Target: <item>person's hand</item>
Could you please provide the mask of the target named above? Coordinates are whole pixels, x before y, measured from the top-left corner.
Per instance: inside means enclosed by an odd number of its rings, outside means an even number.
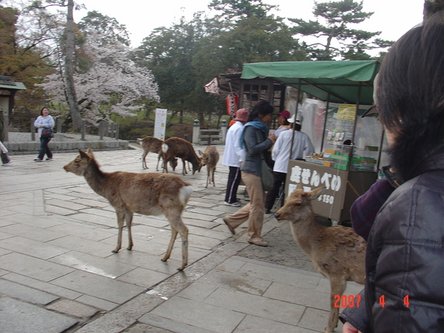
[[[348,322],[347,322],[345,323],[344,324],[342,329],[342,333],[359,333],[361,332],[352,325]]]
[[[276,135],[272,133],[271,135],[270,133],[268,137],[274,144],[277,138]]]

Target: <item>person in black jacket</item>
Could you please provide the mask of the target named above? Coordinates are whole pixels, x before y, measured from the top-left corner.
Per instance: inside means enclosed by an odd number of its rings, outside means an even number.
[[[341,315],[344,333],[369,332],[444,332],[444,290],[441,285],[444,274],[444,62],[444,9],[434,10],[421,25],[410,30],[394,44],[384,59],[377,81],[376,105],[380,119],[386,130],[392,166],[404,182],[396,188],[381,207],[369,232],[366,263],[365,301],[358,307],[345,309]],[[425,0],[436,3],[441,0]]]

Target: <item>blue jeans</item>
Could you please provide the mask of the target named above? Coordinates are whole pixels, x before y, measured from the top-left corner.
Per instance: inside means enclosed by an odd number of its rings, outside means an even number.
[[[41,161],[44,157],[46,153],[47,158],[52,158],[53,155],[48,146],[49,141],[50,143],[51,138],[46,138],[40,137],[40,147],[38,157]]]

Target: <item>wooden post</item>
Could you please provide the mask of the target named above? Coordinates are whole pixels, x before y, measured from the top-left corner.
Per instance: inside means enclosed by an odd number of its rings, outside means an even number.
[[[58,118],[57,116],[55,122],[56,124],[56,133],[62,133],[62,120],[60,116]]]
[[[193,130],[192,143],[195,144],[199,144],[200,130],[200,124],[198,119],[195,119],[193,123]]]
[[[34,125],[34,120],[32,117],[30,120],[31,139],[33,141],[37,140],[36,139],[36,129]]]
[[[105,134],[106,129],[108,125],[106,121],[107,120],[103,120],[101,121],[100,121],[98,129],[99,133],[99,139],[102,140],[103,140],[103,138]]]
[[[225,119],[222,119],[221,123],[220,132],[220,136],[219,141],[223,144],[225,144],[225,139],[227,131],[227,123]]]
[[[85,123],[83,120],[81,123],[81,140],[84,141],[85,141],[86,128]]]

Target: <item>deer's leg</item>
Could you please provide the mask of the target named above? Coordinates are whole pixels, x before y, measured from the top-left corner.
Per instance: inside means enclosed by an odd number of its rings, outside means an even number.
[[[187,174],[186,165],[184,158],[183,160],[182,158],[183,168],[182,174],[185,175]]]
[[[339,298],[340,299],[346,287],[346,279],[342,276],[333,276],[329,275],[330,285],[331,289],[330,302],[331,310],[329,318],[327,327],[325,329],[325,333],[329,333],[334,331],[337,326],[339,315],[339,306],[335,303],[335,299]]]
[[[158,169],[160,160],[161,158],[161,154],[158,154],[158,159],[156,167],[156,171],[160,171]]]
[[[168,220],[169,221],[172,233],[169,245],[166,253],[162,261],[166,261],[170,257],[174,244],[176,238],[178,233],[180,234],[182,242],[182,266],[177,270],[181,271],[187,266],[188,262],[188,229],[183,222],[181,216],[181,211],[177,211],[177,209],[172,208],[167,211],[165,215]]]
[[[207,189],[210,179],[211,175],[210,173],[210,169],[207,165],[207,175],[206,186],[205,186]]]
[[[168,173],[168,169],[167,165],[168,161],[167,162],[166,156],[163,156],[163,171],[164,173]]]
[[[214,181],[215,167],[212,171],[212,181],[214,188],[215,186],[215,179]]]
[[[128,233],[128,245],[127,250],[132,250],[133,245],[132,232],[131,230],[133,217],[133,213],[131,212],[126,212],[125,215],[126,222]]]
[[[177,270],[182,271],[188,264],[188,229],[183,222],[181,218],[180,217],[177,226],[176,226],[181,237],[182,243],[182,266]]]
[[[111,252],[116,253],[118,253],[121,248],[122,240],[122,233],[124,225],[124,219],[125,215],[124,212],[118,211],[116,211],[118,228],[118,238],[116,248]]]
[[[144,151],[142,155],[142,168],[144,169],[148,169],[146,162],[146,157],[148,153],[148,151]]]
[[[175,241],[178,233],[173,227],[171,230],[171,236],[170,241],[168,245],[167,250],[164,256],[161,260],[161,261],[165,262],[170,258]]]

